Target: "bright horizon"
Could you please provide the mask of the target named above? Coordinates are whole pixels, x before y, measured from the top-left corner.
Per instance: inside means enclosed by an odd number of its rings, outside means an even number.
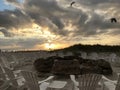
[[[0,49],[11,50],[40,50],[59,49],[71,46],[72,45],[81,43],[82,44],[87,44],[94,45],[92,44],[109,45],[120,45],[120,22],[119,24],[120,18],[120,1],[118,0],[66,0],[1,0],[0,3]],[[117,18],[117,23],[111,23],[109,19],[113,17]],[[75,2],[71,7],[70,5],[71,1],[75,1]]]

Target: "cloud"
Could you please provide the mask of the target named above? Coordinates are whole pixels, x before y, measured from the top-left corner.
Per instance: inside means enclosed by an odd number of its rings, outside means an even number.
[[[14,6],[19,8],[21,6],[21,2],[20,4],[19,0],[3,0],[6,2],[4,3],[10,4]]]
[[[23,49],[31,49],[35,47],[36,45],[40,45],[46,42],[43,42],[46,40],[42,39],[37,39],[33,38],[21,39],[23,38],[19,39],[14,39],[16,38],[12,39],[14,38],[5,39],[1,38],[0,41],[0,47],[2,47],[2,49],[11,49],[9,50],[16,49],[20,50]]]
[[[105,34],[114,35],[119,35],[119,31],[120,27],[119,23],[120,19],[119,20],[120,14],[120,9],[119,11],[120,5],[119,6],[120,0],[78,0],[74,1],[77,2],[72,6],[74,7],[70,7],[70,2],[73,0],[26,0],[23,2],[22,3],[17,0],[4,0],[8,3],[15,6],[17,8],[11,11],[9,10],[0,11],[0,25],[1,27],[5,27],[5,31],[3,28],[1,31],[5,36],[10,36],[4,33],[6,33],[11,32],[9,31],[13,29],[15,30],[27,28],[26,30],[32,27],[33,24],[37,24],[38,26],[42,27],[41,32],[46,31],[45,27],[46,28],[48,28],[48,31],[55,35],[59,37],[58,41],[61,40],[68,42],[75,42],[79,40],[79,42],[86,41],[86,37],[95,39],[97,37],[100,41],[101,39],[100,35],[107,35]],[[26,47],[32,48],[32,46],[35,46],[37,40],[36,39],[34,43],[34,40],[32,36],[31,39],[25,40],[27,41],[24,40],[18,43],[19,44],[23,47]],[[116,17],[118,21],[118,23],[111,23],[110,20],[111,17]],[[39,40],[43,43],[42,40],[45,41],[42,39]],[[30,42],[30,40],[33,41],[33,43]],[[26,43],[22,45],[23,42],[25,42]],[[45,38],[48,39],[50,38]]]
[[[6,10],[4,11],[0,11],[0,26],[5,27],[10,29],[11,28],[19,28],[23,27],[27,24],[31,23],[31,19],[27,16],[26,16],[23,14],[22,14],[20,10],[16,9],[13,11]]]
[[[106,29],[105,31],[110,28],[119,28],[119,26],[118,25],[114,25],[110,23],[108,22],[110,21],[105,21],[105,17],[95,13],[95,12],[90,11],[85,13],[83,8],[76,8],[78,7],[72,8],[68,7],[68,8],[61,7],[61,3],[54,0],[27,0],[23,4],[22,6],[24,7],[23,10],[27,15],[24,15],[21,11],[17,9],[14,11],[4,11],[5,15],[6,15],[5,19],[3,18],[4,19],[0,22],[10,22],[10,24],[8,23],[4,23],[7,24],[2,26],[12,26],[16,28],[22,26],[23,26],[29,23],[33,20],[33,21],[41,26],[49,27],[52,30],[50,31],[57,34],[66,35],[68,32],[68,34],[71,33],[65,30],[64,31],[65,24],[66,26],[67,21],[71,20],[71,23],[79,28],[77,30],[73,33],[78,34],[77,31],[83,32],[84,30],[84,34],[89,35],[96,34],[97,29],[100,29],[103,31],[100,32],[104,33],[104,32],[102,29]],[[91,3],[92,4],[104,4],[108,2],[110,0],[100,1],[93,0],[90,2],[89,0],[81,1],[82,0],[76,2],[79,4],[81,4],[84,6],[87,4],[92,7]],[[20,3],[15,0],[7,0],[7,2],[12,3]],[[15,15],[16,17],[17,18],[13,17],[11,19],[10,13]],[[77,17],[80,19],[75,21],[75,17],[77,19]],[[87,7],[86,5],[86,9],[89,10]],[[70,3],[68,0],[68,4]],[[6,21],[6,17],[8,17],[7,19]],[[79,29],[80,27],[81,29],[80,31]],[[91,18],[88,17],[90,16]],[[85,2],[86,4],[84,4]],[[88,20],[89,18],[89,22]],[[79,22],[76,22],[77,21]],[[17,23],[19,24],[16,24]]]
[[[7,32],[9,31],[4,28],[2,26],[0,29],[0,33],[1,31],[5,37],[9,37],[13,36],[13,34],[9,32]]]
[[[76,2],[81,4],[82,5],[88,6],[89,8],[89,6],[94,7],[95,5],[95,7],[100,5],[109,4],[116,4],[120,2],[119,0],[76,0]]]
[[[33,38],[30,38],[26,39],[22,39],[18,40],[16,44],[21,46],[23,49],[25,47],[29,49],[29,48],[33,48],[34,46],[38,44],[38,45],[41,44],[45,43],[45,39],[37,39]]]
[[[27,14],[30,15],[31,18],[35,20],[34,21],[38,23],[39,24],[41,24],[42,20],[41,22],[41,17],[43,17],[43,16],[48,19],[56,26],[60,29],[62,29],[64,26],[60,18],[59,19],[59,14],[65,12],[64,9],[60,8],[55,0],[36,0],[32,1],[34,0],[28,0],[30,1],[26,1],[24,5],[24,9]]]

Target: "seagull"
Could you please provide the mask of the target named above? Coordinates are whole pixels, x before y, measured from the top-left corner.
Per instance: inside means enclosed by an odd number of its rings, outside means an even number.
[[[74,2],[71,2],[70,6],[72,7],[72,5],[76,2],[72,1]]]
[[[111,19],[111,23],[117,23],[117,19],[115,18],[111,18],[110,21]]]

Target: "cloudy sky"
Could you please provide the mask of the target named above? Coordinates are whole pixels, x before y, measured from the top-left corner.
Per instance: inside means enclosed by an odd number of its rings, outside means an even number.
[[[83,44],[89,44],[116,45],[120,45],[120,22],[119,24],[120,18],[120,0],[73,0],[76,2],[71,6],[70,7],[70,3],[74,1],[72,0],[0,0],[0,49],[17,50],[22,50],[26,49],[35,50],[41,50],[45,49],[46,50],[50,48],[53,49],[63,48],[72,45],[80,43]],[[111,23],[109,19],[113,17],[117,18],[118,23]]]

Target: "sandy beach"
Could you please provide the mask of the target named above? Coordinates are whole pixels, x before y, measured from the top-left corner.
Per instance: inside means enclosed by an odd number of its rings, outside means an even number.
[[[23,54],[21,53],[17,54],[15,53],[11,55],[11,53],[5,54],[5,53],[3,54],[7,56],[3,59],[5,60],[6,59],[8,59],[10,63],[13,59],[13,55],[14,56],[14,60],[20,61],[18,62],[21,63],[17,66],[16,66],[15,70],[22,70],[31,71],[38,74],[38,78],[39,81],[43,80],[50,76],[52,74],[48,73],[47,74],[39,73],[39,75],[35,69],[33,64],[36,59],[40,57],[40,56],[44,57],[43,56],[43,54],[41,55],[40,54],[39,52],[35,52],[34,54],[32,53],[27,53]],[[52,80],[56,80],[65,81],[67,82],[67,84],[64,89],[65,90],[72,90],[73,86],[73,83],[70,78],[68,74],[68,76],[56,76],[55,74],[55,78]],[[107,75],[105,76],[111,80],[116,80],[118,79],[118,75],[116,74],[120,73],[120,67],[115,65],[115,64],[111,62],[110,64],[112,68],[113,72],[113,74],[111,75]],[[16,90],[16,88],[11,87],[7,90]],[[100,87],[99,86],[97,90],[99,90],[102,88]],[[44,53],[44,56],[46,56],[48,55]],[[10,59],[9,56],[12,56]]]
[[[63,77],[65,76],[60,77],[62,76],[58,76],[53,79],[54,80],[66,81],[67,83],[67,84],[64,88],[64,90],[72,90],[73,86],[73,82],[71,80],[69,76],[67,76]],[[113,75],[107,76],[105,76],[111,80],[117,80],[118,78],[117,72],[118,73],[120,73],[120,67],[118,67],[112,66],[113,71]],[[26,65],[28,66],[20,67],[21,70],[24,70],[36,72],[36,71],[33,66],[34,65]],[[38,77],[38,78],[40,81],[46,79],[48,77],[49,77],[50,74],[43,74]],[[45,87],[47,87],[45,83],[45,86],[44,83],[41,87],[41,90],[44,90]],[[97,89],[97,90],[101,90],[101,86],[100,85]],[[50,90],[48,89],[50,88],[46,89],[46,90]],[[62,88],[62,90],[63,90],[63,89]],[[77,90],[77,89],[76,88],[76,90]]]

